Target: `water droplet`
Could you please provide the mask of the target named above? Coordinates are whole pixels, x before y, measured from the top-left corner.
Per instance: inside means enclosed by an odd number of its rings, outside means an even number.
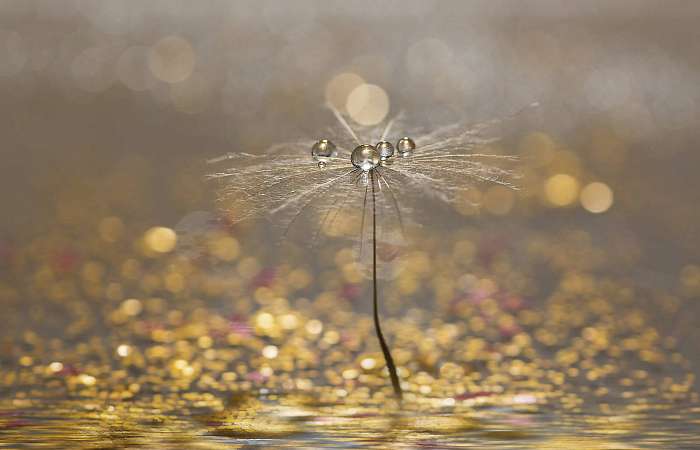
[[[367,144],[363,144],[354,149],[351,155],[351,161],[354,166],[359,168],[364,171],[368,171],[376,167],[380,162],[380,155],[376,148]]]
[[[383,161],[393,156],[394,152],[394,146],[390,142],[384,141],[380,141],[375,146],[380,155],[380,159]]]
[[[402,137],[397,143],[396,148],[400,156],[404,157],[406,156],[410,156],[416,147],[415,143],[411,138],[407,137]]]
[[[336,146],[332,142],[326,139],[321,139],[312,146],[311,152],[312,156],[315,160],[319,162],[319,168],[323,168],[326,164],[328,159],[337,155]]]

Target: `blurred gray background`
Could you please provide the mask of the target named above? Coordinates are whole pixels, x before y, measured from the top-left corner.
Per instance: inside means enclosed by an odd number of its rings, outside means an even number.
[[[609,214],[617,214],[681,266],[699,257],[697,151],[700,90],[697,86],[700,63],[700,3],[693,1],[385,1],[381,2],[299,1],[169,1],[1,0],[0,5],[0,91],[1,99],[0,234],[15,236],[44,229],[56,223],[89,220],[113,213],[155,222],[173,223],[189,210],[211,207],[211,188],[202,182],[206,159],[232,150],[259,151],[274,142],[313,136],[333,119],[322,106],[329,96],[346,95],[356,80],[380,87],[387,95],[389,116],[401,109],[429,123],[458,119],[481,120],[510,113],[536,100],[542,104],[537,126],[575,158],[581,180],[603,180],[615,191],[615,202]],[[582,208],[566,208],[576,218]]]

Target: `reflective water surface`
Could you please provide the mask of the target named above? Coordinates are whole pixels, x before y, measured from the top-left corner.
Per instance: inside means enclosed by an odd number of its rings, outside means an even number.
[[[48,402],[41,407],[3,409],[0,432],[2,448],[75,448],[79,449],[172,448],[418,448],[597,449],[696,448],[698,444],[697,427],[700,417],[700,408],[681,403],[633,413],[621,408],[621,412],[561,414],[545,407],[531,408],[492,406],[460,411],[448,407],[437,411],[405,411],[392,413],[379,408],[353,407],[342,405],[315,406],[288,402],[261,401],[251,396],[245,403],[214,414],[196,414],[186,416],[135,405],[89,405],[75,400]]]

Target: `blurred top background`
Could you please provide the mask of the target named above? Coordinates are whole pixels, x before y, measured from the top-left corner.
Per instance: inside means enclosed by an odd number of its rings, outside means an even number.
[[[342,2],[338,1],[191,1],[103,2],[84,0],[1,0],[0,5],[0,153],[0,236],[19,236],[70,223],[89,223],[113,214],[153,224],[173,224],[188,211],[211,208],[212,187],[203,182],[206,159],[230,151],[260,151],[274,142],[314,137],[333,119],[322,106],[327,100],[344,109],[355,94],[354,120],[374,122],[403,110],[427,123],[496,118],[536,101],[541,103],[539,124],[510,151],[523,154],[538,167],[525,192],[540,209],[525,208],[529,216],[565,213],[575,221],[608,216],[660,251],[647,258],[682,266],[700,258],[698,156],[700,45],[700,3],[692,1],[381,1]],[[486,211],[499,216],[524,210],[497,206]],[[582,194],[590,183],[599,183],[586,201]]]

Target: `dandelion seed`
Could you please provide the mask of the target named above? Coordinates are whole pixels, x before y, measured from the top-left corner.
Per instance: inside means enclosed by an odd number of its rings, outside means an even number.
[[[303,235],[315,245],[322,236],[340,236],[357,241],[357,258],[371,269],[374,325],[396,396],[401,399],[402,393],[397,370],[381,329],[378,310],[378,257],[391,262],[404,246],[405,225],[414,215],[409,203],[419,198],[432,198],[447,203],[455,203],[464,197],[462,193],[476,182],[492,183],[514,189],[515,172],[505,166],[514,162],[516,157],[476,152],[479,147],[494,142],[497,138],[487,136],[487,132],[504,121],[498,120],[482,123],[467,128],[459,124],[439,128],[427,133],[408,133],[401,113],[383,126],[353,128],[338,110],[329,105],[342,131],[334,130],[319,140],[276,145],[263,154],[231,153],[209,162],[216,163],[226,162],[232,166],[209,177],[221,182],[219,197],[225,208],[236,213],[230,220],[235,222],[258,216],[267,216],[283,230],[282,236],[288,236],[292,230],[300,226]],[[392,145],[391,138],[397,129],[403,132]]]

